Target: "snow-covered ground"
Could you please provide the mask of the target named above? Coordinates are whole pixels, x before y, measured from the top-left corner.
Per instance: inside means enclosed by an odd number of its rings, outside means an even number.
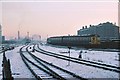
[[[70,61],[70,66],[68,66],[68,61],[63,60],[52,57],[38,53],[34,53],[35,55],[40,57],[41,59],[46,60],[55,65],[60,66],[60,67],[72,72],[73,72],[80,76],[87,78],[118,78],[118,73],[114,73],[114,72],[107,71],[100,69],[99,69],[92,67],[86,66],[84,65],[71,62]]]
[[[68,65],[68,61],[63,60],[53,57],[38,53],[39,52],[34,52],[36,53],[32,53],[39,57],[43,59],[44,60],[46,60],[53,64],[57,65],[65,69],[75,73],[79,75],[80,76],[87,78],[116,78],[120,77],[118,76],[119,74],[115,72],[105,70],[92,67],[83,65],[82,64],[78,64],[76,63],[70,62],[70,66],[66,66]],[[116,55],[118,58],[117,54],[119,54],[115,52],[111,52],[97,51],[93,51],[85,50],[81,50],[83,51],[82,55],[83,59],[85,59],[94,60],[94,62],[96,58],[96,61],[101,60],[103,62],[111,64],[110,63],[113,65],[117,65],[117,66],[119,65],[118,62],[114,61],[115,58],[116,60]],[[68,53],[64,53],[62,52],[66,52],[69,50],[66,48],[67,49],[63,48],[59,48],[48,46],[41,46],[40,44],[40,48],[53,52],[57,52],[59,54],[67,55],[68,57]],[[72,49],[71,52],[71,56],[74,57],[78,57],[79,53],[79,51],[82,51],[80,50],[76,50]],[[107,57],[105,58],[104,59],[104,54]],[[34,48],[38,49],[37,47]],[[114,57],[114,58],[112,57],[113,55]],[[115,62],[117,63],[112,63]],[[87,51],[87,53],[85,52]]]
[[[7,59],[10,59],[11,67],[12,74],[14,78],[34,78],[32,74],[28,69],[22,60],[20,55],[19,50],[21,47],[22,46],[18,47],[13,50],[7,51],[6,54]],[[2,61],[2,57],[3,59],[2,54],[0,54],[0,75],[2,72],[2,65],[1,67]],[[1,80],[2,76],[0,76],[0,80]]]
[[[119,66],[119,60],[118,62],[119,58],[119,55],[118,55],[120,52],[116,52],[104,51],[98,51],[90,49],[87,50],[83,49],[71,49],[70,52],[70,56],[73,57],[78,58],[78,57],[80,53],[81,50],[82,52],[82,59],[93,61],[101,63],[105,63],[110,65]],[[47,51],[54,52],[59,54],[68,56],[69,55],[68,50],[69,49],[65,47],[61,48],[63,47],[59,48],[61,47],[57,48],[59,47],[53,47],[44,45],[40,45],[39,47]]]
[[[86,78],[119,78],[118,73],[110,71],[105,70],[92,67],[83,65],[82,64],[78,64],[76,63],[70,62],[70,66],[66,66],[68,65],[68,61],[63,60],[55,58],[56,57],[52,57],[38,53],[39,52],[34,52],[33,54],[45,60],[49,61],[53,64],[57,65],[63,68],[72,72],[76,73],[76,74]],[[89,50],[77,49],[71,49],[70,52],[71,52],[70,56],[73,57],[74,57],[78,58],[79,54],[79,53],[81,50],[83,51],[82,54],[82,58],[88,60],[95,61],[108,64],[116,66],[119,66],[118,60],[119,56],[118,57],[118,52],[99,51]],[[6,54],[7,59],[10,59],[11,64],[11,68],[13,75],[14,78],[33,78],[33,76],[26,66],[22,60],[20,55],[19,50],[21,47],[22,46],[18,47],[17,47],[13,50],[7,51]],[[68,48],[62,48],[49,46],[43,45],[39,45],[42,49],[46,50],[60,54],[68,56]],[[2,77],[2,65],[1,67],[2,63],[2,54],[0,54],[0,80]],[[35,47],[36,49],[38,48],[36,47]],[[25,49],[24,50],[25,52]]]

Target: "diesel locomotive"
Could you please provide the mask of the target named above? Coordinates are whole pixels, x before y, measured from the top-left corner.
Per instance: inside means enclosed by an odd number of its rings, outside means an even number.
[[[56,45],[67,46],[75,46],[88,47],[98,47],[96,46],[100,44],[100,39],[98,35],[87,35],[85,36],[59,36],[51,37],[47,38],[47,43],[50,44]]]

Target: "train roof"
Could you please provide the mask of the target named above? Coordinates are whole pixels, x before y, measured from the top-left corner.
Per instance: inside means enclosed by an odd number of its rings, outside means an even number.
[[[74,35],[72,36],[60,36],[48,37],[51,38],[55,38],[68,37],[90,37],[95,36],[100,37],[97,35],[81,35],[83,36],[79,35]]]

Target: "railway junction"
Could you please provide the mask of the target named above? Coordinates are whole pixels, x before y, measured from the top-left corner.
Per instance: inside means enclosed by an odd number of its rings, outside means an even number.
[[[118,53],[120,52],[114,51],[115,52],[107,51],[90,50],[81,49],[72,49],[70,50],[70,54],[66,51],[68,51],[68,48],[62,47],[61,48],[56,46],[57,47],[53,46],[42,44],[28,44],[30,45],[25,45],[17,47],[14,49],[6,51],[5,54],[6,56],[10,61],[11,74],[13,78],[17,80],[18,79],[43,80],[82,80],[103,79],[114,79],[118,80],[119,78],[120,69],[119,64],[119,57]],[[3,67],[1,67],[0,72],[0,77],[2,80],[2,73]],[[82,50],[81,55],[82,53],[82,58],[78,58],[79,54],[79,52]],[[3,55],[1,52],[0,57],[4,56]],[[2,60],[3,60],[2,58],[0,63],[2,66]]]

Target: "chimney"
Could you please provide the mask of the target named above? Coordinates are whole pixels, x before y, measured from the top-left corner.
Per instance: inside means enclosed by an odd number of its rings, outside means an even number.
[[[20,31],[18,31],[18,41],[20,38]]]
[[[84,26],[81,28],[84,29]]]
[[[29,40],[29,32],[27,32],[27,37]]]

